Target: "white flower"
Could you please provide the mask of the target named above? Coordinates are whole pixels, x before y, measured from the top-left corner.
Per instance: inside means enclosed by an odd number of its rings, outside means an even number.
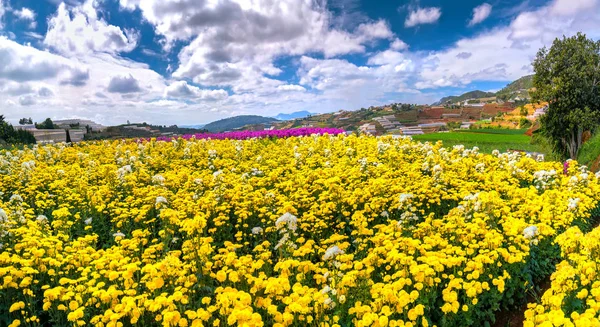
[[[379,141],[377,145],[378,149],[378,152],[382,153],[389,149],[392,146],[388,143],[387,143]]]
[[[439,173],[443,170],[441,166],[438,164],[433,167],[433,172],[435,173]]]
[[[36,219],[39,222],[44,223],[48,221],[47,217],[44,215],[38,215]]]
[[[345,252],[342,250],[337,246],[333,246],[329,248],[328,248],[325,253],[323,257],[323,260],[326,261],[331,259],[338,255],[342,254]]]
[[[277,219],[275,224],[278,229],[280,229],[286,227],[288,230],[295,231],[297,227],[297,217],[293,215],[288,212],[287,212]]]
[[[252,230],[252,234],[256,235],[261,234],[263,233],[263,229],[260,227],[253,227]]]
[[[123,179],[125,175],[132,172],[132,167],[129,165],[125,165],[117,170],[117,175],[119,179]]]
[[[35,168],[35,161],[31,160],[29,161],[23,162],[21,166],[22,166],[23,169],[27,170],[31,170]]]
[[[535,237],[538,233],[538,229],[537,226],[532,225],[524,229],[523,234],[526,239],[531,239]]]
[[[90,225],[92,223],[92,219],[91,217],[86,219],[85,218],[84,222],[86,225]]]
[[[289,234],[285,233],[282,237],[278,242],[274,248],[276,250],[278,249],[287,243],[289,239]]]
[[[389,213],[387,211],[383,211],[381,214],[381,216],[387,218],[389,217]]]
[[[157,205],[161,203],[167,204],[168,202],[166,198],[162,196],[158,196],[156,199],[156,205]]]
[[[117,238],[118,237],[125,237],[125,233],[124,235],[123,233],[119,231],[119,232],[114,233],[113,236],[113,237]]]
[[[570,211],[574,211],[577,207],[580,200],[579,198],[569,198],[568,203],[568,210]]]
[[[500,151],[496,149],[492,151],[492,155],[498,157],[500,155]]]
[[[23,198],[19,195],[17,194],[13,194],[10,198],[10,202],[18,201],[19,202],[23,202]]]
[[[212,149],[211,149],[209,150],[208,151],[209,157],[213,158],[217,156],[217,151]]]
[[[178,242],[179,240],[179,238],[177,237],[173,237],[171,241],[172,244],[174,244]]]
[[[8,221],[8,217],[6,213],[3,209],[0,208],[0,223],[4,223],[4,222]]]
[[[158,184],[162,185],[165,181],[165,179],[162,175],[158,174],[152,177],[152,181],[154,184]]]
[[[402,205],[410,199],[414,197],[415,196],[411,193],[402,193],[401,195],[400,193],[399,200],[400,204]]]
[[[325,286],[320,292],[322,294],[326,294],[330,292],[331,290],[330,286],[326,285]]]
[[[541,162],[545,161],[543,160],[545,159],[543,154],[538,154],[536,160],[536,161]]]
[[[485,164],[483,163],[479,163],[475,166],[475,170],[481,173],[483,173],[485,169]]]
[[[215,171],[213,174],[213,178],[216,178],[224,172],[221,170],[217,170],[219,171]]]

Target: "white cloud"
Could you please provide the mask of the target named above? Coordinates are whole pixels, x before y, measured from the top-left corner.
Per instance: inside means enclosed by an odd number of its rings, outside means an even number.
[[[281,85],[277,87],[277,90],[282,91],[293,91],[302,92],[306,91],[306,89],[299,85],[287,84],[285,85]]]
[[[0,31],[3,27],[3,18],[5,14],[6,10],[5,6],[3,2],[3,0],[0,0]]]
[[[404,23],[405,27],[412,27],[423,24],[431,24],[437,22],[441,16],[442,13],[440,7],[429,7],[427,8],[418,8],[410,12],[406,19]]]
[[[113,54],[132,51],[137,46],[138,35],[135,31],[127,30],[123,30],[116,26],[107,24],[103,19],[99,18],[97,13],[96,2],[92,0],[88,0],[80,6],[69,8],[65,3],[61,3],[58,7],[56,14],[49,19],[48,24],[48,30],[43,42],[65,56],[72,56],[97,52],[104,52]]]
[[[550,11],[552,14],[559,15],[565,15],[563,16],[573,15],[585,10],[597,8],[598,0],[555,0],[551,6]]]
[[[487,19],[490,14],[492,10],[492,6],[488,3],[484,3],[480,5],[473,9],[473,15],[468,25],[473,26],[484,21],[486,19]]]
[[[124,94],[141,92],[142,90],[137,79],[135,79],[131,74],[127,76],[114,76],[111,78],[107,88],[107,91],[111,93],[119,93]]]
[[[390,44],[390,48],[393,50],[399,51],[404,50],[409,48],[408,44],[397,38]]]
[[[32,21],[35,20],[36,14],[33,10],[29,9],[30,8],[23,7],[22,9],[18,10],[13,10],[13,14],[19,18],[19,19]]]
[[[215,90],[205,89],[201,89],[195,86],[191,85],[184,81],[176,81],[171,84],[165,89],[164,94],[165,97],[174,98],[184,98],[196,100],[220,100],[224,99],[228,97],[227,91],[220,89]]]
[[[295,56],[310,53],[321,53],[328,58],[351,53],[361,53],[376,40],[393,38],[393,34],[388,23],[382,20],[362,23],[350,31],[333,27],[331,14],[323,4],[310,0],[283,0],[279,1],[263,0],[247,1],[241,0],[200,2],[192,0],[164,0],[131,1],[120,0],[121,6],[128,9],[139,8],[147,21],[154,25],[156,33],[163,37],[165,49],[169,49],[176,40],[192,41],[179,52],[179,66],[174,69],[173,77],[179,79],[189,79],[206,86],[231,87],[234,92],[251,92],[260,93],[271,92],[279,86],[286,83],[272,78],[283,71],[273,63],[278,58],[284,56]]]
[[[419,80],[416,84],[418,89],[435,88],[449,86],[463,86],[475,81],[511,81],[531,72],[530,65],[540,47],[550,46],[555,37],[570,36],[580,31],[587,33],[588,37],[596,39],[600,37],[600,10],[598,4],[591,10],[586,0],[584,6],[571,2],[578,10],[567,16],[557,12],[555,8],[561,1],[555,1],[549,5],[532,11],[522,12],[507,26],[502,26],[470,38],[462,39],[447,49],[430,53],[424,57],[419,68]]]

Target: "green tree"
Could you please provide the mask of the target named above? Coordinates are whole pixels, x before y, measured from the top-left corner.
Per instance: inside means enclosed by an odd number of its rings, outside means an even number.
[[[528,128],[532,126],[532,122],[526,118],[524,118],[524,117],[520,119],[519,126],[521,128]]]
[[[12,144],[18,143],[19,144],[32,144],[36,143],[34,136],[28,131],[15,129],[12,125],[5,121],[4,115],[0,115],[0,140],[7,143]]]
[[[39,129],[56,129],[55,125],[54,125],[52,120],[49,118],[48,118],[43,122],[39,124],[36,124],[36,128]]]
[[[541,117],[542,133],[549,138],[555,152],[563,158],[568,157],[575,159],[583,143],[582,136],[585,131],[594,131],[598,126],[600,122],[600,41],[594,41],[588,38],[583,34],[579,33],[572,37],[559,39],[555,39],[550,49],[544,48],[540,49],[533,63],[535,73],[533,84],[536,89],[533,93],[534,101],[546,101],[550,103],[546,115]]]

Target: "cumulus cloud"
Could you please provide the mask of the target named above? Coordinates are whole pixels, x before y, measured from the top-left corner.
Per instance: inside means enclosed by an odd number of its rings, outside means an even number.
[[[219,90],[201,89],[198,87],[191,85],[184,81],[178,81],[171,84],[165,89],[164,96],[172,98],[183,98],[201,100],[221,100],[227,98],[228,94],[227,91],[220,89]]]
[[[429,53],[423,60],[420,69],[418,88],[423,89],[450,86],[463,86],[475,81],[511,81],[531,72],[531,64],[539,48],[550,45],[556,37],[570,36],[580,31],[586,32],[588,36],[596,39],[600,37],[600,6],[596,3],[592,10],[587,0],[582,1],[583,5],[570,2],[577,11],[569,9],[570,15],[566,16],[561,12],[556,11],[557,6],[561,8],[562,0],[557,0],[544,7],[520,13],[508,26],[502,26],[470,38],[461,39],[452,46],[446,49]]]
[[[598,4],[598,0],[555,0],[551,6],[550,12],[555,15],[567,16],[576,14],[584,10],[593,9],[597,9],[596,7]]]
[[[306,89],[299,85],[287,84],[285,85],[281,85],[277,87],[277,90],[282,91],[293,91],[302,92],[306,91]]]
[[[27,20],[34,20],[36,16],[35,12],[29,8],[23,7],[22,9],[18,10],[14,10],[13,13],[16,16],[20,19]]]
[[[69,8],[64,2],[59,5],[56,14],[49,19],[48,24],[48,30],[44,39],[44,43],[64,55],[71,56],[96,52],[104,52],[113,54],[121,52],[128,52],[133,50],[137,46],[138,35],[135,31],[129,30],[123,30],[116,26],[107,24],[103,19],[98,17],[97,10],[95,6],[96,2],[92,0],[88,0],[80,6]]]
[[[471,19],[468,24],[469,26],[473,26],[482,22],[486,19],[487,19],[490,14],[492,10],[492,6],[491,5],[487,3],[483,3],[473,9],[473,15]]]
[[[37,102],[34,96],[32,95],[24,95],[19,98],[19,103],[23,106],[31,106],[37,103]]]
[[[390,44],[390,48],[393,50],[398,51],[404,50],[409,48],[408,44],[397,38]]]
[[[124,94],[141,92],[142,90],[137,79],[136,79],[131,75],[126,76],[116,76],[112,77],[108,85],[107,91],[111,93],[119,93]]]
[[[5,14],[6,10],[3,0],[0,0],[0,31],[3,27],[3,18]]]
[[[428,7],[426,8],[418,8],[410,12],[406,19],[404,23],[405,27],[412,27],[423,24],[431,24],[437,22],[441,16],[442,13],[440,7]]]
[[[24,82],[49,79],[64,75],[69,75],[76,74],[85,69],[79,65],[74,64],[65,58],[41,51],[29,46],[23,46],[0,35],[0,62],[4,63],[0,67],[0,77],[17,82]],[[80,82],[84,84],[86,79],[80,78]]]
[[[200,2],[192,0],[152,0],[142,1],[120,0],[121,7],[129,9],[138,8],[148,22],[154,25],[156,33],[163,37],[165,49],[169,49],[175,41],[192,41],[178,54],[179,64],[174,70],[173,77],[179,79],[189,79],[196,83],[209,86],[229,86],[236,92],[270,92],[285,83],[272,78],[283,71],[273,63],[282,56],[296,56],[311,52],[321,53],[328,58],[351,53],[364,53],[367,46],[378,40],[392,38],[393,34],[388,23],[383,20],[364,22],[349,30],[333,27],[331,14],[323,3],[310,0],[284,0],[280,1],[260,0],[250,2],[241,0]]]

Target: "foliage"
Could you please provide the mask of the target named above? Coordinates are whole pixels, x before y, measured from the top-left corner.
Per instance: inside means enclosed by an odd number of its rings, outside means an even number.
[[[597,132],[594,136],[585,143],[584,143],[579,152],[577,159],[579,163],[592,167],[593,163],[600,158],[600,132]]]
[[[31,118],[22,118],[19,120],[19,124],[22,125],[33,124],[33,122]]]
[[[557,242],[560,246],[564,260],[558,264],[556,272],[552,274],[552,281],[550,289],[545,292],[539,304],[529,304],[528,309],[525,313],[525,327],[537,326],[549,322],[556,326],[562,325],[567,326],[600,326],[600,311],[596,305],[598,297],[600,297],[600,270],[596,267],[600,266],[600,226],[588,233],[582,232],[579,227],[572,227],[557,238]]]
[[[453,103],[460,102],[471,99],[477,99],[481,98],[494,97],[496,93],[490,92],[486,92],[478,90],[474,90],[476,91],[471,91],[460,95],[458,96],[450,96],[444,97],[433,105],[440,104]]]
[[[41,123],[40,124],[36,123],[35,126],[38,129],[57,129],[57,127],[50,118],[48,118]]]
[[[507,101],[517,96],[522,97],[528,97],[528,90],[533,87],[533,75],[529,75],[521,77],[517,80],[512,82],[502,89],[496,93],[496,97],[501,100]]]
[[[520,107],[520,115],[523,116],[527,116],[528,114],[528,110],[525,106],[521,106],[523,107]]]
[[[36,142],[35,137],[28,131],[17,129],[15,129],[12,125],[5,121],[4,115],[0,115],[0,141],[10,144],[35,144]]]
[[[203,127],[210,132],[219,132],[228,131],[248,125],[270,123],[277,121],[277,119],[269,117],[265,117],[253,115],[240,115],[242,116],[237,116],[223,119],[209,123]]]
[[[582,145],[582,136],[585,131],[594,131],[600,122],[600,41],[594,41],[579,32],[576,36],[560,39],[556,39],[550,49],[544,48],[540,49],[533,64],[536,73],[533,80],[536,90],[533,94],[535,100],[541,100],[549,102],[549,108],[545,115],[541,117],[542,131],[552,142],[556,153],[564,157],[576,158]]]
[[[528,119],[523,117],[519,119],[519,127],[523,129],[524,129],[528,128],[532,126],[532,122]]]

